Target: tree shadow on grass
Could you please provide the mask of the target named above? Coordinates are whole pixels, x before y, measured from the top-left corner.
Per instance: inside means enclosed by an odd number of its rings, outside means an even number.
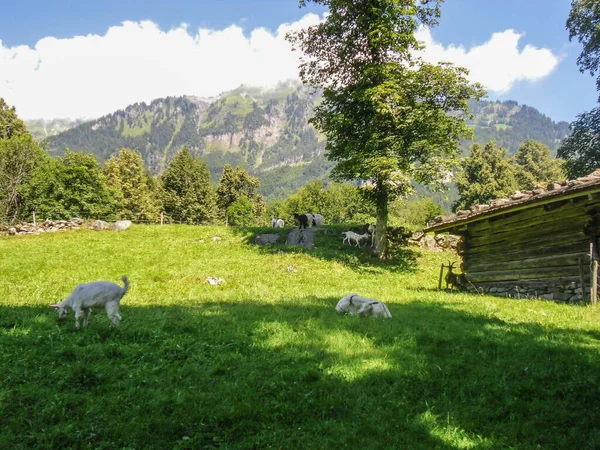
[[[306,299],[290,299],[289,303],[262,305],[250,300],[237,303],[202,303],[192,307],[123,307],[123,325],[112,330],[103,311],[91,317],[89,329],[75,333],[71,315],[65,324],[57,327],[55,314],[43,308],[0,308],[0,375],[4,382],[0,387],[0,442],[3,448],[27,447],[238,448],[409,448],[413,449],[502,448],[534,449],[597,448],[600,444],[600,364],[598,334],[584,330],[551,327],[535,323],[509,323],[492,316],[476,315],[429,303],[391,304],[391,320],[364,319],[337,315],[333,310],[337,299],[324,297],[305,304]]]
[[[244,237],[244,243],[255,248],[259,252],[264,254],[295,253],[307,254],[323,260],[337,262],[357,271],[379,273],[383,271],[405,273],[415,271],[418,265],[417,260],[419,253],[415,248],[407,246],[396,249],[394,257],[386,260],[379,259],[372,251],[371,247],[367,246],[358,247],[343,243],[342,231],[351,230],[356,227],[346,225],[322,226],[322,230],[315,232],[315,247],[309,249],[298,246],[286,245],[287,236],[296,227],[288,227],[279,229],[266,227],[233,227],[232,232],[236,235]],[[257,237],[263,234],[280,234],[277,242],[270,245],[257,245]]]

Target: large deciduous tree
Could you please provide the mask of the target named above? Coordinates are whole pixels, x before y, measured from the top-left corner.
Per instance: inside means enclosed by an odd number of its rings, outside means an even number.
[[[196,224],[210,222],[216,218],[216,207],[215,194],[210,184],[210,171],[202,159],[193,157],[187,148],[183,148],[173,159],[161,177],[163,193],[163,209],[173,220]]]
[[[572,135],[566,138],[558,152],[558,156],[566,160],[565,169],[569,177],[573,178],[587,174],[600,166],[600,108],[596,108],[588,112],[580,114],[570,126],[572,130]],[[600,3],[596,0],[571,0],[571,10],[566,23],[566,27],[569,32],[569,39],[577,38],[584,48],[576,61],[582,74],[587,71],[593,76],[597,76],[596,85],[600,96]]]
[[[0,139],[0,222],[7,221],[12,222],[31,212],[26,210],[24,192],[28,183],[31,181],[42,162],[50,158],[40,145],[34,141],[29,133],[13,135],[8,139]]]
[[[36,169],[34,176],[24,189],[24,197],[29,209],[35,210],[40,217],[55,218],[69,218],[73,217],[109,219],[113,218],[116,205],[112,192],[107,188],[102,172],[94,155],[90,153],[76,152],[67,149],[64,156],[56,160],[49,157],[41,162]]]
[[[468,115],[468,99],[482,97],[484,93],[479,85],[468,83],[466,70],[446,64],[433,65],[424,62],[417,55],[422,46],[414,36],[419,25],[434,26],[439,18],[441,0],[300,0],[301,7],[310,1],[328,7],[329,13],[321,23],[287,36],[294,48],[301,51],[300,77],[304,83],[323,90],[323,102],[316,107],[311,123],[327,137],[326,151],[329,159],[337,163],[331,175],[340,180],[366,180],[364,192],[376,206],[377,218],[375,252],[385,258],[387,242],[388,203],[395,198],[409,194],[413,180],[425,184],[441,185],[446,174],[455,162],[459,151],[459,140],[472,135],[464,120]]]

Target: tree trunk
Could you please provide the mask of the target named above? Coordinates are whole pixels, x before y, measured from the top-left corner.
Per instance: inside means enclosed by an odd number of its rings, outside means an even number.
[[[376,203],[376,216],[377,214],[375,233],[375,253],[382,259],[386,258],[387,244],[387,234],[388,212],[388,197],[387,193],[380,193],[377,198]]]

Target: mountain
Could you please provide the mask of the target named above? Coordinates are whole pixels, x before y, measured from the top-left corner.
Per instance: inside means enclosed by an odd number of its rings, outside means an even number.
[[[162,172],[176,152],[184,146],[207,163],[216,182],[225,164],[240,165],[262,180],[261,192],[270,200],[287,196],[312,179],[326,177],[333,165],[324,155],[325,139],[307,122],[320,95],[305,87],[291,82],[281,84],[271,89],[255,88],[244,86],[213,99],[203,99],[191,96],[160,98],[148,103],[138,103],[95,120],[80,124],[47,139],[49,151],[55,155],[62,155],[66,148],[94,153],[103,162],[120,147],[134,148],[141,153],[149,169],[154,173]],[[561,140],[568,132],[568,123],[562,122],[556,123],[533,108],[513,101],[497,102],[483,102],[471,103],[474,118],[469,123],[474,127],[476,140],[485,143],[492,139],[505,146],[512,155],[526,138],[541,140],[555,152]],[[471,141],[462,142],[463,153],[467,154]]]
[[[520,105],[515,101],[510,100],[502,102],[471,101],[469,105],[471,113],[475,116],[472,120],[467,121],[469,125],[473,127],[477,142],[486,143],[492,140],[501,146],[507,149],[509,154],[513,155],[518,149],[521,143],[527,139],[533,139],[542,142],[548,146],[554,155],[564,138],[570,134],[569,123],[563,121],[555,122],[534,108],[526,105]],[[463,149],[467,149],[472,142],[463,143]]]
[[[24,120],[26,126],[28,130],[36,139],[41,140],[58,134],[69,129],[79,125],[86,121],[83,119],[34,119],[32,120]]]

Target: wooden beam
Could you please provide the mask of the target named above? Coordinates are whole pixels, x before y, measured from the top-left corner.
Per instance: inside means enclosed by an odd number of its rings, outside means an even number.
[[[520,269],[535,268],[554,267],[578,265],[582,256],[582,251],[577,253],[549,255],[504,261],[495,261],[493,258],[484,262],[474,262],[470,261],[465,264],[465,269],[468,273],[483,272],[494,270],[503,270]]]
[[[514,280],[514,281],[539,278],[577,277],[579,274],[578,265],[565,266],[542,268],[534,268],[518,270],[505,270],[478,272],[476,273],[468,272],[466,275],[467,280],[474,283],[479,282],[504,281]]]

